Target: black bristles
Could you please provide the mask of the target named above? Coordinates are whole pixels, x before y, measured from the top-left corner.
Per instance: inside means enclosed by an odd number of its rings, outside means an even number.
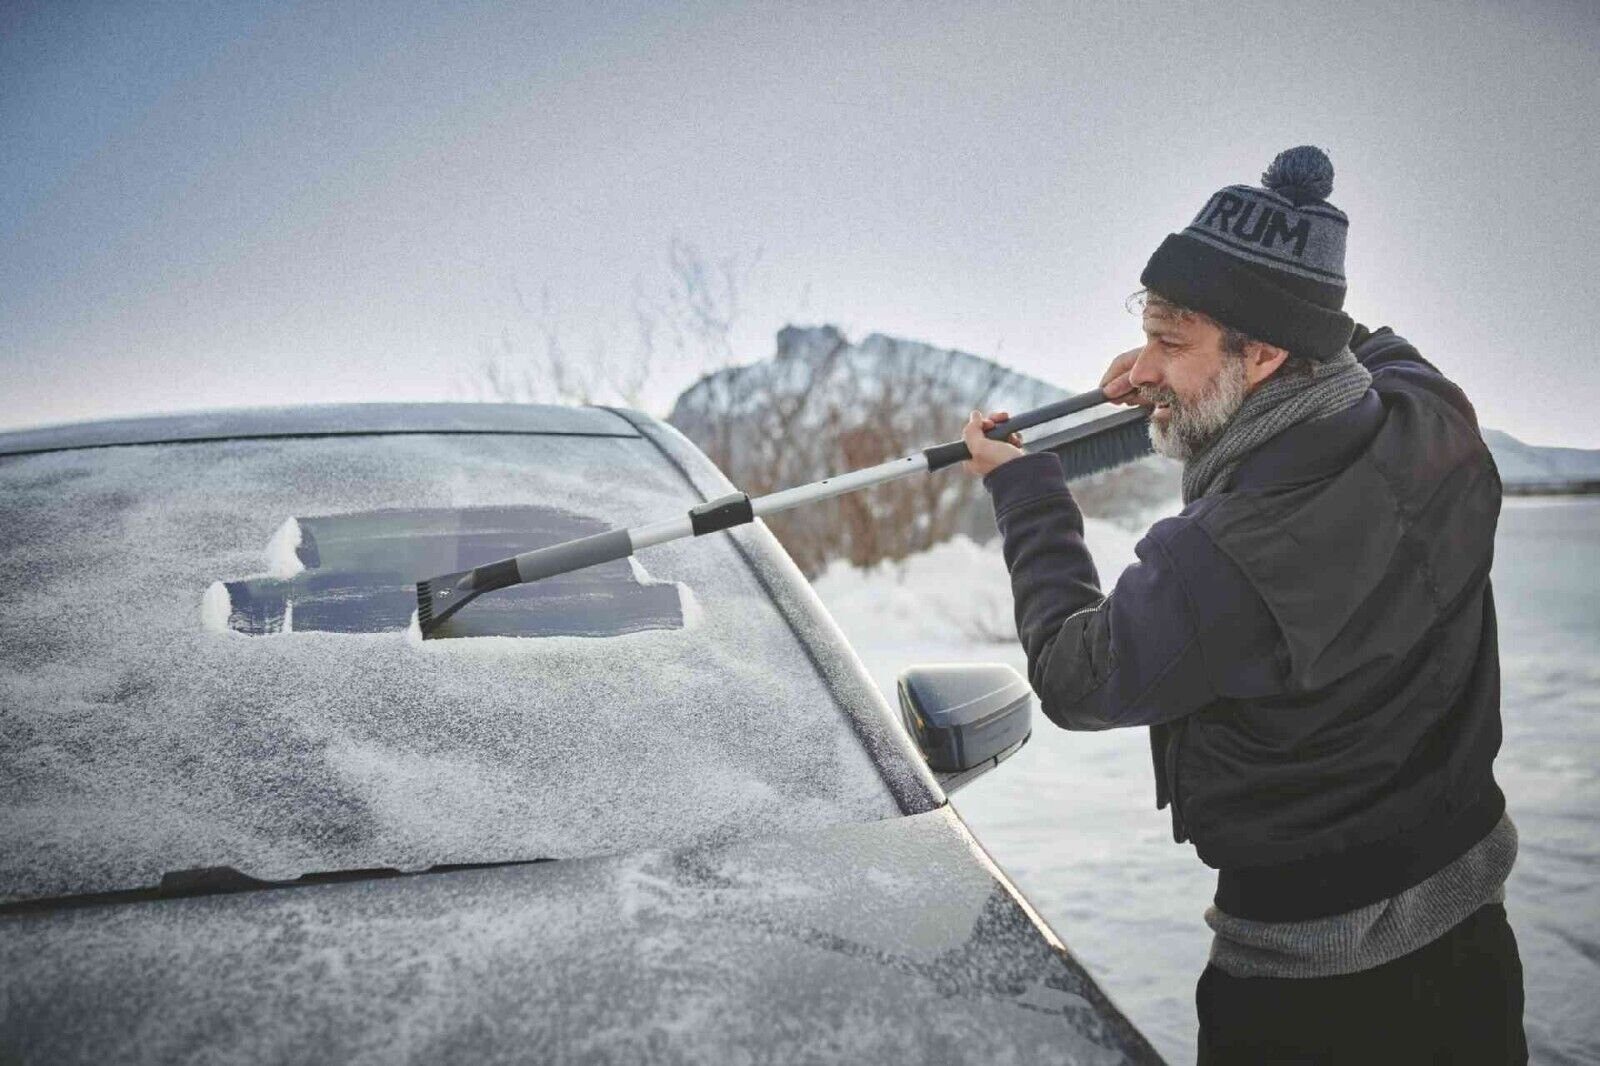
[[[431,587],[429,581],[420,581],[417,586],[418,611],[419,625],[425,629],[432,623]]]
[[[1053,451],[1061,458],[1067,481],[1071,481],[1105,471],[1152,454],[1153,450],[1148,435],[1148,408],[1136,407],[1097,419],[1027,442],[1026,451]]]
[[[418,624],[424,638],[430,637],[442,624],[464,606],[480,595],[519,583],[521,579],[516,558],[508,558],[471,569],[421,580],[417,582]]]

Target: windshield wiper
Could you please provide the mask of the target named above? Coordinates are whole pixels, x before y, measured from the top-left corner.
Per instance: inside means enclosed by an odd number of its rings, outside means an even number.
[[[391,867],[385,867],[311,872],[289,880],[264,880],[244,873],[231,866],[198,867],[164,873],[159,884],[152,887],[36,898],[0,903],[0,914],[33,913],[92,906],[292,888],[312,885],[418,876],[469,870],[527,865],[555,861],[547,856],[531,859],[494,862],[437,864],[419,871],[404,871]]]

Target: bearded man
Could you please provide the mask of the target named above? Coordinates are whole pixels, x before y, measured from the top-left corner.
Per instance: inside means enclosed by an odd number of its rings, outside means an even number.
[[[1110,592],[1104,592],[1083,540],[1082,518],[1053,453],[1028,454],[982,435],[1006,416],[973,414],[964,435],[994,506],[1031,682],[1046,716],[1067,730],[1149,726],[1159,808],[1170,805],[1174,837],[1220,873],[1207,921],[1214,933],[1209,963],[1197,984],[1200,1062],[1526,1062],[1521,965],[1502,902],[1518,839],[1491,769],[1501,738],[1496,620],[1489,575],[1502,486],[1467,398],[1410,344],[1386,328],[1371,332],[1343,314],[1346,215],[1329,203],[1333,167],[1321,150],[1304,145],[1278,155],[1258,186],[1232,185],[1215,193],[1187,228],[1166,238],[1141,274],[1144,345],[1114,359],[1102,382],[1110,398],[1153,406],[1149,433],[1157,451],[1183,461],[1181,514],[1154,524]]]

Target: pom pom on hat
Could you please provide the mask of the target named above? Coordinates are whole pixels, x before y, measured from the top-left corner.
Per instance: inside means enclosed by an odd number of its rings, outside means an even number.
[[[1315,146],[1303,145],[1280,152],[1262,175],[1262,185],[1286,197],[1297,206],[1314,201],[1325,201],[1333,189],[1333,165],[1325,152]]]

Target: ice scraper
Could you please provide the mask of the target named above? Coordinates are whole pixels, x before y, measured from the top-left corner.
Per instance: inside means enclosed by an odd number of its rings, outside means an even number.
[[[678,539],[723,530],[803,504],[819,501],[916,474],[932,472],[971,458],[964,440],[942,443],[895,460],[754,498],[739,492],[695,506],[685,515],[629,529],[617,529],[530,551],[468,570],[430,578],[417,583],[418,621],[423,637],[480,594],[628,557],[640,549]],[[1026,442],[1025,451],[1055,451],[1061,458],[1069,480],[1111,468],[1151,453],[1147,432],[1148,409],[1135,407]],[[1109,402],[1101,388],[1017,414],[986,433],[998,441],[1014,433]]]

